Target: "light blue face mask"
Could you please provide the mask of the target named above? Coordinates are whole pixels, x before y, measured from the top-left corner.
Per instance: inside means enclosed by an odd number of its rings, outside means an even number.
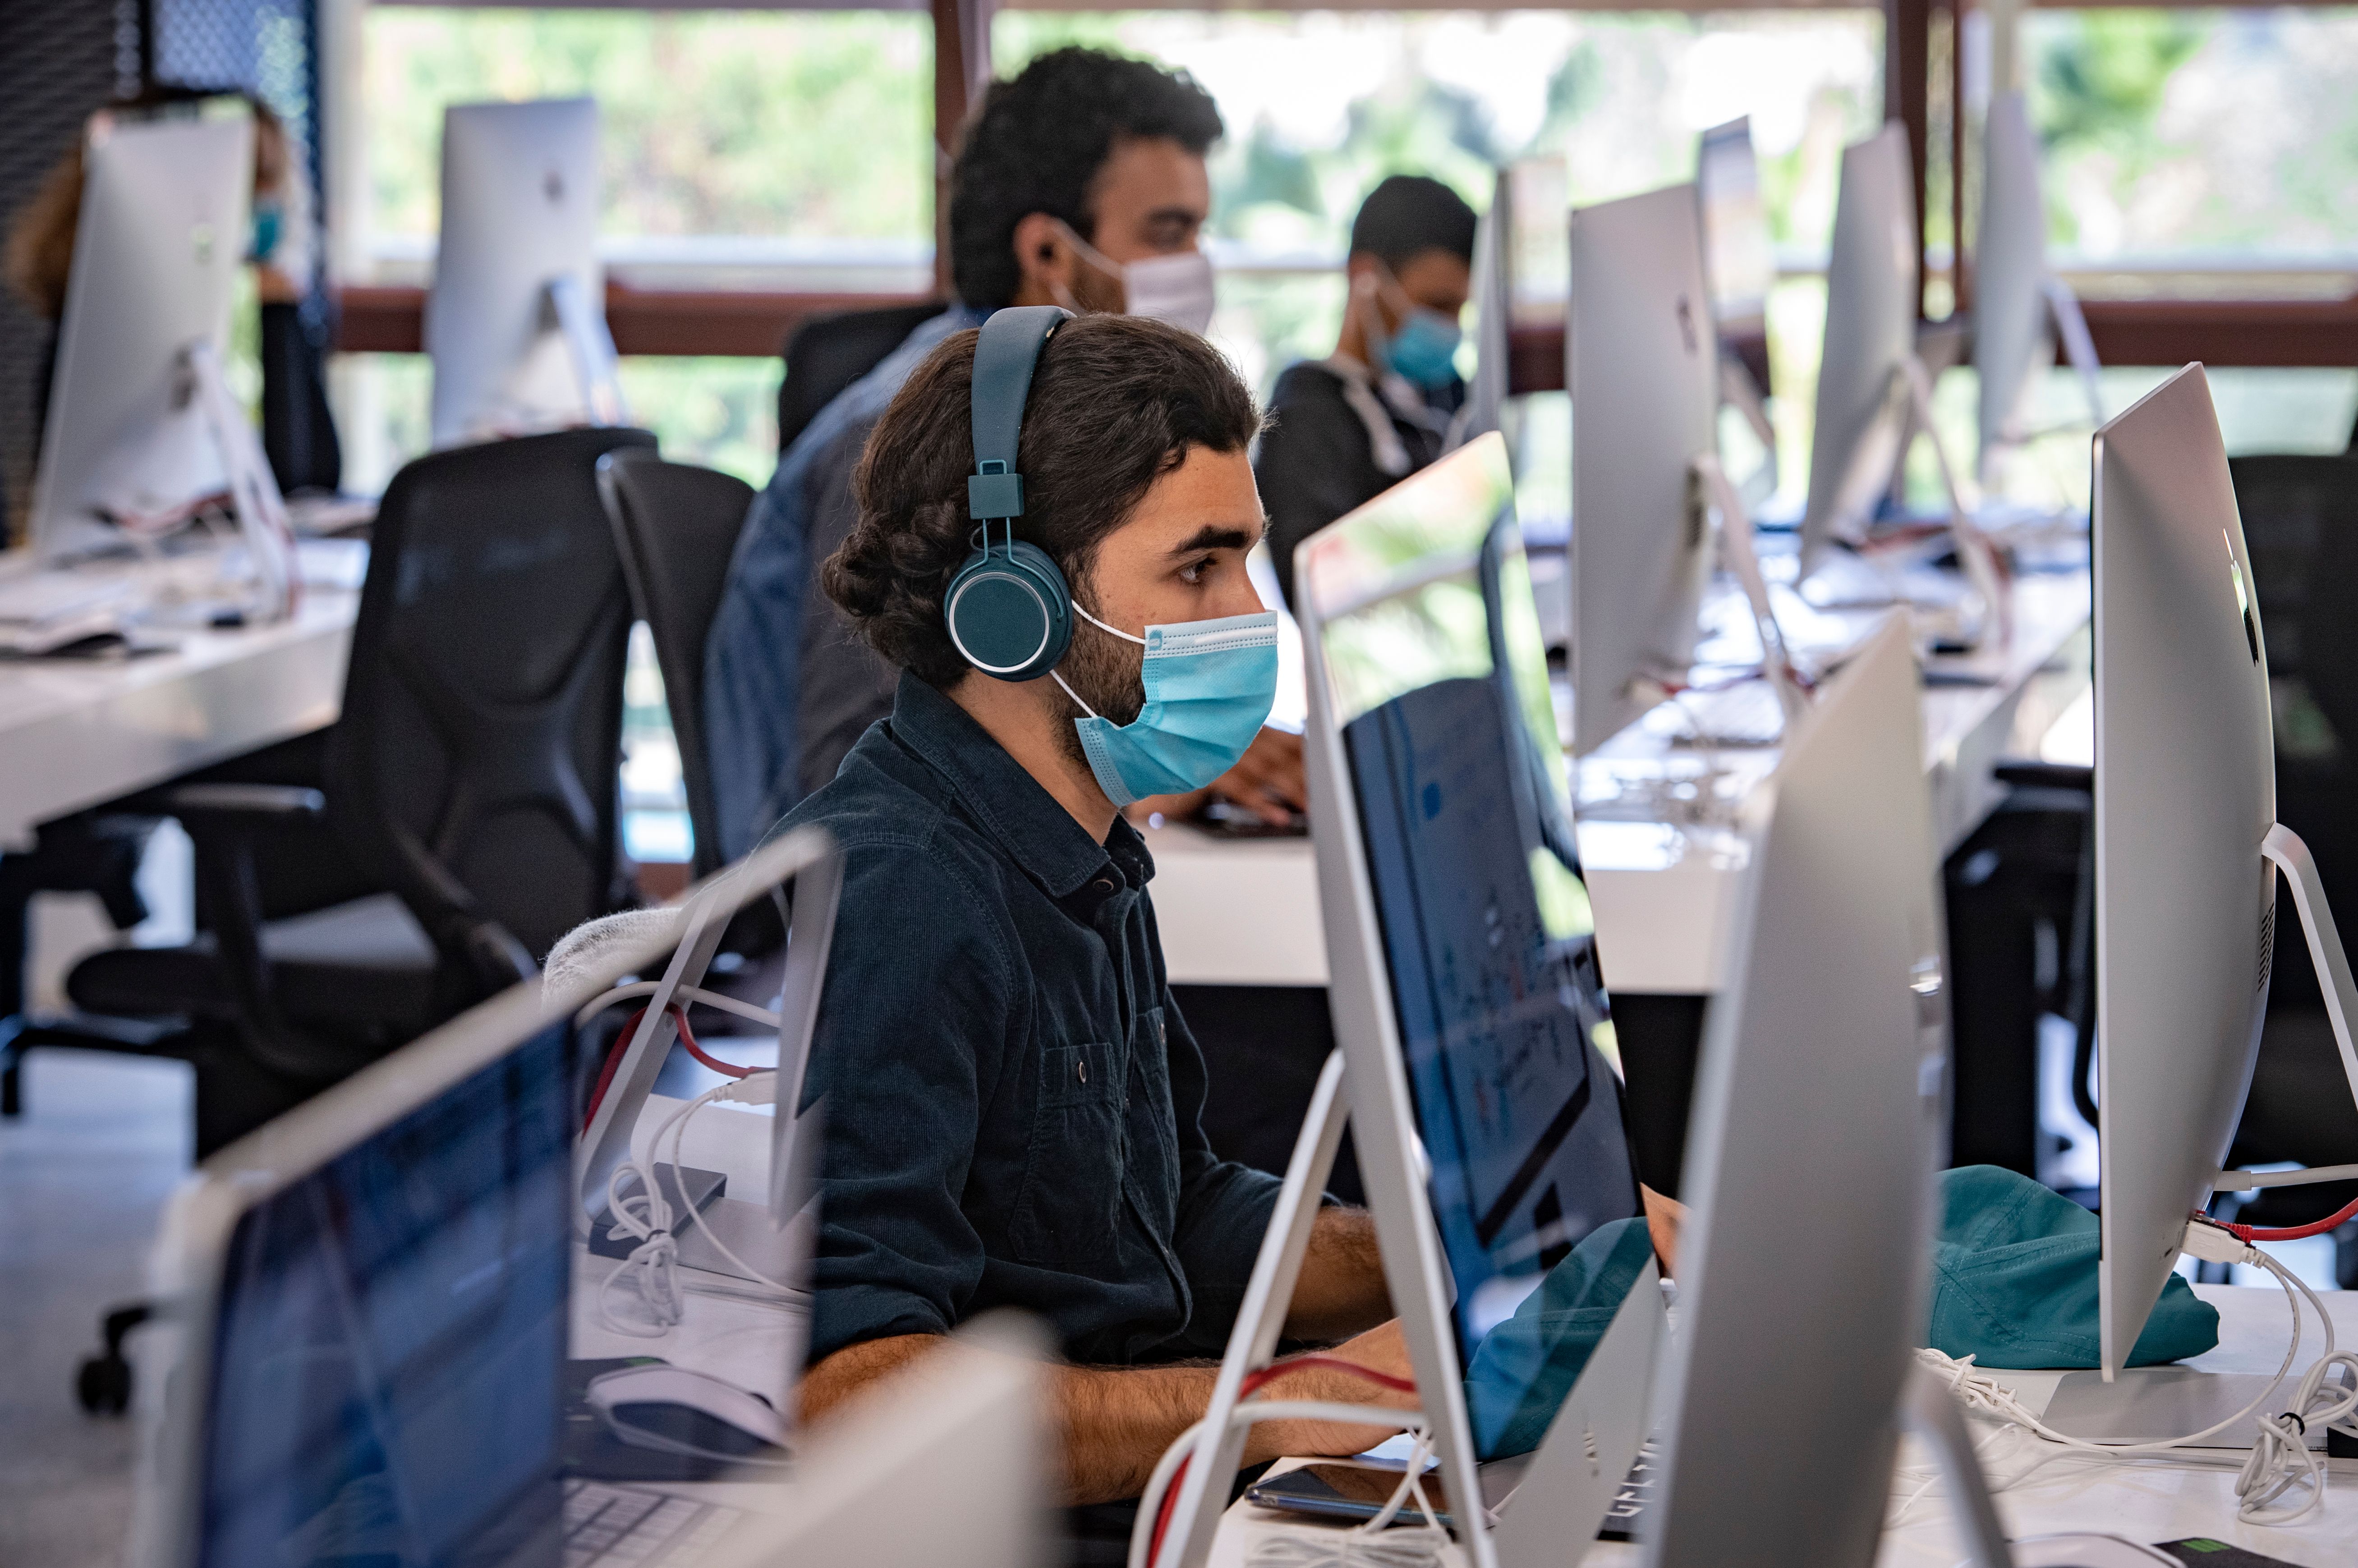
[[[1421,306],[1411,308],[1387,344],[1386,357],[1391,369],[1416,385],[1428,388],[1445,386],[1456,374],[1455,358],[1462,338],[1462,330],[1438,312]]]
[[[1142,638],[1106,624],[1075,603],[1074,612],[1109,633],[1142,645],[1144,704],[1135,720],[1119,727],[1097,714],[1057,676],[1057,682],[1087,715],[1074,720],[1094,775],[1118,808],[1149,796],[1190,792],[1210,784],[1239,761],[1273,707],[1278,674],[1276,616],[1274,611],[1148,627]]]

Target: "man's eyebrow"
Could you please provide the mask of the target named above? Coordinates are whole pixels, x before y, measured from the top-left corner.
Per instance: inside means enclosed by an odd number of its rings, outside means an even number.
[[[1169,550],[1171,556],[1182,556],[1207,549],[1224,548],[1249,549],[1258,537],[1261,530],[1231,525],[1207,524]]]

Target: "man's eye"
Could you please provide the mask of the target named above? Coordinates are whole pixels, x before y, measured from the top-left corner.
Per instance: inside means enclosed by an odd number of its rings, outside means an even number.
[[[1204,574],[1214,565],[1211,557],[1206,557],[1182,568],[1179,574],[1184,582],[1191,586],[1200,585]]]

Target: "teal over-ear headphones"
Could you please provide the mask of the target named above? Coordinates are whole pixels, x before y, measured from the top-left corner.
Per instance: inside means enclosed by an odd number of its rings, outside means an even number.
[[[993,313],[980,329],[975,352],[971,399],[976,471],[968,480],[969,516],[980,524],[980,544],[952,579],[943,602],[946,629],[957,650],[976,670],[1006,681],[1027,681],[1044,675],[1059,663],[1071,639],[1072,610],[1068,587],[1055,561],[1035,545],[1015,539],[1013,520],[1025,511],[1022,476],[1016,470],[1018,442],[1031,380],[1044,343],[1072,314],[1055,306],[1004,308]],[[990,534],[995,522],[1005,528],[1005,541],[995,546]]]

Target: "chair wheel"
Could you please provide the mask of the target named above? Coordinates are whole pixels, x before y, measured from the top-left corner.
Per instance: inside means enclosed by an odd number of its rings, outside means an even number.
[[[118,1354],[106,1353],[85,1358],[79,1367],[76,1382],[76,1395],[82,1409],[93,1415],[119,1416],[128,1411],[133,1390],[133,1368]]]

